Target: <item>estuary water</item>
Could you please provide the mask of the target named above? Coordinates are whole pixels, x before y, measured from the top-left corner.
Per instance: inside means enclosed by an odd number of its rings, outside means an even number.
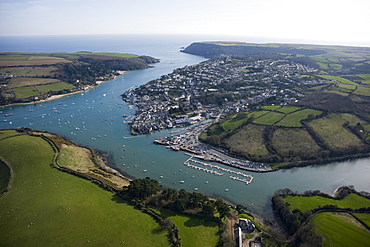
[[[45,52],[74,52],[78,51],[107,52],[119,52],[153,56],[160,59],[160,63],[154,64],[153,68],[125,73],[111,81],[107,81],[88,91],[67,96],[51,101],[27,105],[11,106],[0,108],[0,129],[6,128],[27,127],[37,130],[42,130],[59,134],[78,143],[108,153],[113,164],[121,171],[137,178],[149,177],[159,180],[163,186],[179,189],[183,188],[191,192],[196,191],[215,198],[221,198],[236,204],[242,204],[248,207],[250,211],[258,214],[271,215],[270,198],[277,189],[289,187],[294,191],[317,190],[332,194],[337,187],[344,185],[354,185],[357,190],[370,191],[370,158],[305,167],[268,173],[243,172],[253,176],[254,180],[250,185],[228,178],[233,174],[226,173],[222,176],[218,176],[184,166],[184,161],[189,158],[183,151],[176,152],[152,143],[157,138],[171,135],[169,130],[162,131],[140,136],[131,136],[123,115],[134,116],[135,108],[122,101],[120,94],[131,88],[139,86],[170,72],[177,68],[198,63],[205,60],[204,58],[179,52],[180,49],[194,41],[211,40],[226,40],[222,37],[166,36],[130,35],[104,36],[62,36],[40,37],[0,37],[0,51]],[[245,40],[247,42],[269,42],[265,40]],[[5,117],[9,112],[14,115]]]

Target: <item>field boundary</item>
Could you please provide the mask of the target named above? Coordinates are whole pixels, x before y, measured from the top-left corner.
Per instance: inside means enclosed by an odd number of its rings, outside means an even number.
[[[7,193],[8,193],[11,188],[13,180],[13,177],[14,175],[12,167],[9,165],[7,161],[0,156],[0,161],[2,162],[8,167],[10,175],[9,177],[8,184],[4,191],[0,194],[0,199]],[[5,137],[4,139],[6,139]]]

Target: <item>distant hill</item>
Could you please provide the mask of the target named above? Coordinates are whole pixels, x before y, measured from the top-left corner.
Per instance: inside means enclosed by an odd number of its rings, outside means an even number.
[[[367,74],[370,70],[370,48],[368,47],[331,46],[325,45],[288,44],[277,44],[273,43],[269,44],[258,44],[239,42],[194,42],[183,50],[183,52],[210,58],[222,56],[249,56],[265,58],[284,59],[288,59],[305,64],[312,67],[318,68],[333,75],[358,74]]]
[[[67,53],[58,52],[54,53],[26,53],[12,52],[0,53],[0,105],[16,103],[26,103],[46,99],[52,95],[59,95],[84,90],[95,85],[97,81],[104,81],[112,79],[122,71],[126,71],[149,68],[151,63],[159,62],[159,60],[148,56],[139,56],[131,54],[113,53],[95,53],[83,51],[85,52]]]

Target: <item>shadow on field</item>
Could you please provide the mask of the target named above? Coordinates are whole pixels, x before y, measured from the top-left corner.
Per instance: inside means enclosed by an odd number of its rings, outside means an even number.
[[[127,201],[125,201],[117,195],[115,194],[113,195],[111,200],[117,203],[127,203]]]
[[[183,224],[187,227],[194,227],[201,226],[201,225],[205,227],[214,227],[218,226],[217,222],[212,220],[199,218],[197,217],[192,217],[190,218]]]

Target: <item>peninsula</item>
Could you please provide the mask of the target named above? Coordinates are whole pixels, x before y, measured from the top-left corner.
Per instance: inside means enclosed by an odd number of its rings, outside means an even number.
[[[0,105],[5,105],[17,103],[28,103],[43,100],[51,99],[56,95],[63,95],[85,90],[95,86],[100,82],[110,80],[125,71],[149,68],[152,63],[160,62],[159,60],[152,57],[118,53],[97,53],[87,52],[65,53],[31,53],[7,52],[5,53],[0,53]]]
[[[206,55],[213,58],[199,64],[177,69],[170,73],[137,88],[129,90],[122,95],[123,99],[138,107],[135,118],[129,121],[132,134],[146,134],[156,130],[185,126],[209,119],[214,123],[203,128],[192,142],[185,135],[185,142],[178,146],[175,138],[163,138],[155,142],[202,155],[207,149],[194,144],[198,139],[223,152],[246,160],[243,166],[258,162],[258,169],[264,167],[267,162],[273,169],[292,166],[322,163],[360,157],[370,156],[370,80],[370,69],[369,64],[370,48],[362,47],[349,47],[271,44],[263,45],[241,43],[221,42],[218,43],[194,43],[182,51],[198,55]],[[224,163],[240,162],[233,160]]]

